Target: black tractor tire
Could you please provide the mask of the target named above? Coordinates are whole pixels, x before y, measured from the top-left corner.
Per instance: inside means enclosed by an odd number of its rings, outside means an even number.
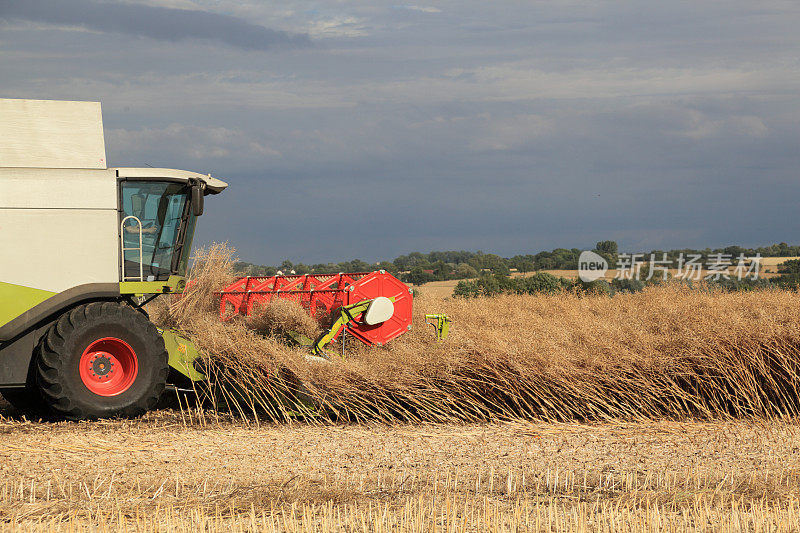
[[[168,374],[168,356],[163,339],[156,328],[145,316],[128,305],[115,302],[96,302],[79,306],[62,315],[44,336],[36,355],[36,382],[44,402],[55,415],[72,420],[119,417],[130,418],[140,416],[155,406],[164,390]]]
[[[47,407],[42,398],[39,390],[35,383],[30,384],[23,388],[14,388],[0,389],[0,394],[19,414],[23,415],[30,420],[38,420],[43,418],[47,418],[48,411]]]

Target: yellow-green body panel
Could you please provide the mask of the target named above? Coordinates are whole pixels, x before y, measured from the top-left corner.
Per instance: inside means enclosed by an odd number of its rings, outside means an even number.
[[[120,282],[120,293],[139,296],[151,294],[164,294],[181,293],[185,287],[185,277],[172,274],[166,281],[137,282]]]
[[[172,330],[160,330],[169,356],[168,360],[168,364],[176,370],[193,381],[201,381],[207,379],[204,374],[196,370],[193,364],[200,356],[199,352],[191,341],[180,336]]]
[[[25,312],[56,294],[52,292],[8,283],[0,282],[0,326],[4,325]]]

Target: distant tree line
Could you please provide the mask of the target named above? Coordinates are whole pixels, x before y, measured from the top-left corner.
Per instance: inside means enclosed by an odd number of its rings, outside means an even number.
[[[577,279],[556,276],[546,272],[537,272],[531,276],[514,278],[500,275],[483,274],[476,279],[459,281],[453,292],[453,296],[458,297],[471,298],[481,296],[496,296],[502,294],[551,294],[562,291],[574,292],[578,294],[611,294],[639,292],[649,285],[657,285],[666,282],[658,278],[648,280],[634,279],[614,279],[610,281],[603,279],[587,282]],[[775,278],[741,279],[731,278],[705,281],[701,284],[690,280],[671,280],[671,282],[684,284],[692,288],[702,287],[726,292],[755,290],[773,288],[783,288],[794,289],[800,287],[800,271],[793,280],[788,280],[781,276]]]
[[[574,270],[578,268],[578,259],[582,250],[577,248],[558,248],[551,251],[542,251],[535,254],[516,255],[508,259],[492,253],[461,251],[436,251],[428,253],[414,252],[400,256],[391,261],[371,263],[356,259],[350,261],[312,264],[294,263],[287,259],[279,265],[270,266],[239,262],[234,265],[236,273],[243,275],[263,276],[274,275],[278,272],[285,274],[320,274],[344,272],[367,272],[381,269],[393,273],[406,282],[417,285],[432,281],[475,279],[490,276],[508,276],[511,271],[526,273],[544,270]],[[763,257],[800,256],[800,245],[791,245],[781,243],[759,248],[746,248],[739,246],[698,250],[694,249],[654,250],[643,254],[642,260],[647,261],[653,253],[659,261],[666,255],[666,259],[676,265],[681,253],[685,258],[691,255],[701,256],[699,261],[705,264],[716,254],[729,254],[734,260],[741,254],[747,257],[759,254]],[[616,241],[606,240],[597,243],[593,251],[606,259],[610,268],[615,268],[619,251]],[[800,282],[800,263],[794,273]]]

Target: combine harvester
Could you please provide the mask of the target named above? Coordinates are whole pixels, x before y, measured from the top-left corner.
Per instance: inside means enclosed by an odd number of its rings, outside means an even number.
[[[142,307],[159,295],[183,292],[196,221],[203,212],[205,196],[222,192],[228,185],[212,176],[169,168],[107,168],[100,103],[0,99],[0,370],[0,394],[22,411],[75,419],[139,415],[154,407],[168,383],[177,385],[206,380],[206,376],[193,366],[199,355],[190,341],[153,325]],[[275,298],[296,300],[316,317],[326,314],[333,317],[331,328],[313,341],[296,334],[294,339],[310,348],[313,357],[326,356],[325,346],[346,330],[367,345],[381,345],[405,333],[412,325],[412,293],[403,283],[384,271],[370,273],[242,278],[221,293],[221,319],[226,320],[234,313],[249,315],[257,304],[265,304]],[[449,320],[442,315],[427,315],[440,337],[446,335]]]
[[[192,364],[197,355],[190,342],[169,331],[161,331],[152,324],[141,306],[159,295],[182,292],[197,218],[203,214],[204,196],[220,193],[228,184],[210,176],[171,168],[107,168],[100,103],[82,102],[0,99],[0,342],[0,393],[16,407],[31,413],[47,412],[73,419],[139,415],[155,406],[168,381],[204,379]]]

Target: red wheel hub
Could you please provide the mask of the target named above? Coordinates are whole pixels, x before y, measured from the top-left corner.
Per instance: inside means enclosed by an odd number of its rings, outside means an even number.
[[[101,396],[114,396],[122,393],[128,389],[135,381],[138,370],[138,362],[136,353],[129,344],[117,338],[107,337],[93,342],[84,350],[79,363],[79,372],[84,385],[92,392]]]

